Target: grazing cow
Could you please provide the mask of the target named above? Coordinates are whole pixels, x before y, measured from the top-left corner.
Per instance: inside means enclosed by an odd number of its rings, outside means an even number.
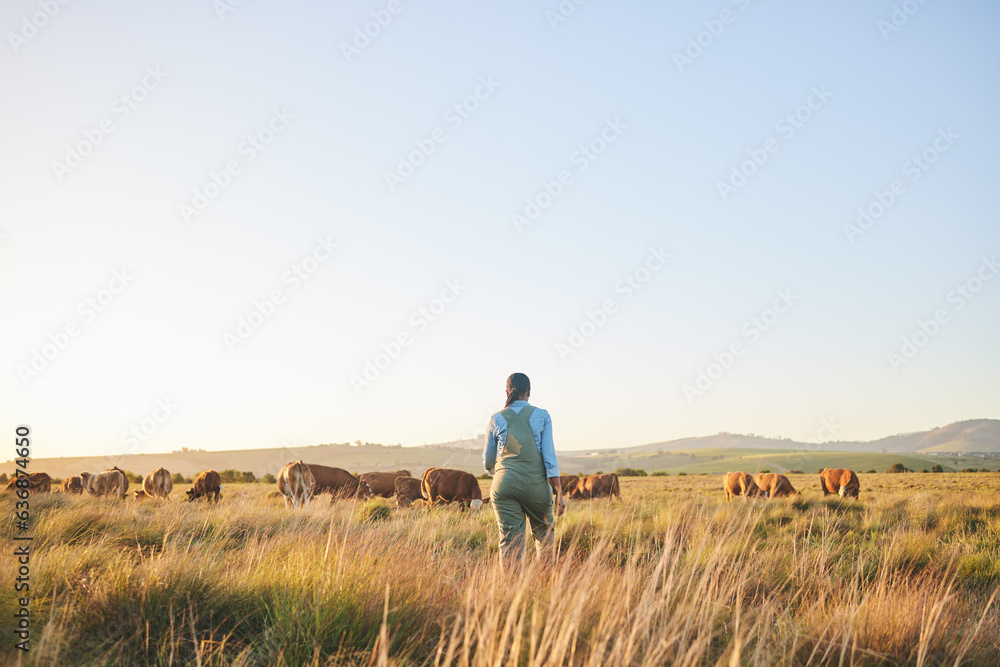
[[[759,473],[755,476],[754,481],[764,496],[770,498],[777,498],[789,496],[800,493],[795,490],[786,476],[778,473]]]
[[[328,492],[332,495],[331,502],[339,498],[356,498],[365,499],[373,496],[370,486],[345,470],[338,468],[315,464],[307,464],[315,480],[314,495]]]
[[[727,502],[733,498],[741,495],[745,498],[754,498],[763,496],[763,492],[759,489],[752,476],[744,472],[730,472],[725,474],[723,482],[727,497]]]
[[[160,497],[167,499],[173,488],[173,482],[170,472],[161,467],[156,470],[151,472],[146,475],[143,481],[143,491],[145,496],[150,497]],[[137,500],[139,492],[137,490],[136,494]]]
[[[409,507],[413,501],[422,500],[421,484],[421,480],[411,477],[400,477],[395,480],[394,491],[397,507]]]
[[[205,496],[209,502],[218,502],[222,490],[220,474],[213,470],[207,470],[200,473],[195,480],[192,488],[186,492],[189,502]]]
[[[559,482],[561,490],[564,497],[569,497],[572,492],[580,482],[580,478],[576,475],[560,475]],[[553,489],[553,495],[555,495],[555,489]]]
[[[395,472],[368,472],[359,474],[358,479],[368,484],[371,490],[374,495],[386,498],[392,497],[395,491],[395,481],[399,478],[410,478],[410,472],[406,470],[400,470]]]
[[[117,466],[102,472],[98,473],[82,472],[80,476],[85,490],[91,495],[97,496],[112,495],[124,501],[128,486],[127,476]]]
[[[589,499],[607,497],[612,498],[617,497],[620,501],[620,484],[617,475],[612,473],[597,475],[589,475],[579,480],[570,491],[569,497],[575,499]]]
[[[824,468],[820,474],[820,483],[824,496],[832,494],[838,494],[841,498],[850,497],[856,499],[859,497],[860,487],[859,479],[854,471],[847,469],[832,469]]]
[[[82,478],[78,476],[72,476],[64,479],[61,488],[63,493],[76,494],[81,494],[84,492],[84,488]]]
[[[134,490],[134,500],[137,502],[142,501],[150,497],[144,490]]]
[[[32,472],[27,475],[27,488],[30,493],[47,493],[51,492],[51,478],[46,472]],[[4,488],[3,492],[10,490],[16,490],[25,486],[18,486],[18,481],[26,477],[14,475]]]
[[[125,472],[116,466],[112,466],[114,467],[106,469],[106,471],[117,471],[122,474],[123,482],[123,487],[122,492],[121,499],[124,500],[129,488],[129,481],[128,477]]]
[[[607,473],[600,476],[600,483],[595,486],[593,496],[598,498],[602,497],[617,498],[621,500],[619,477],[614,473]]]
[[[438,468],[430,468],[424,472],[421,482],[422,496],[432,504],[440,501],[445,503],[458,502],[463,504],[467,502],[475,514],[483,504],[482,495],[478,480],[470,473],[456,469]]]
[[[292,503],[292,508],[297,509],[301,503],[304,508],[308,509],[309,502],[314,493],[316,482],[309,465],[304,463],[301,459],[299,461],[287,464],[280,470],[277,482],[278,489],[283,495],[286,508]]]

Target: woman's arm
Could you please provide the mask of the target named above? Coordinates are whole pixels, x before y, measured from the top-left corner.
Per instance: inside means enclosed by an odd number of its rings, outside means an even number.
[[[485,444],[483,456],[483,465],[485,470],[490,474],[494,474],[494,469],[496,464],[497,450],[497,442],[495,436],[494,419],[491,417],[485,438]]]
[[[565,511],[565,505],[562,496],[560,473],[554,447],[551,418],[546,411],[541,437],[541,452],[549,484],[552,488],[554,497],[554,515],[559,516]]]
[[[542,430],[540,448],[546,472],[547,478],[559,478],[560,474],[559,468],[554,446],[551,418],[546,411]]]

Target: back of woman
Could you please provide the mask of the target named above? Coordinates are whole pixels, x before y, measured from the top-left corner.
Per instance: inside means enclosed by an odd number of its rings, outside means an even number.
[[[526,375],[516,372],[507,379],[507,400],[505,409],[493,415],[488,426],[484,454],[484,468],[494,476],[490,495],[500,532],[500,557],[503,564],[521,558],[525,552],[525,524],[530,527],[538,553],[549,540],[554,527],[553,510],[553,493],[556,497],[556,513],[561,514],[564,508],[559,481],[559,471],[552,439],[551,418],[545,410],[529,405],[530,382]]]

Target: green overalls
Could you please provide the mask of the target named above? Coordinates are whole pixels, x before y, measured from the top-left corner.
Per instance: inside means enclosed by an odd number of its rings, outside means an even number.
[[[507,422],[507,432],[502,451],[498,456],[490,496],[497,519],[500,535],[500,559],[502,564],[521,559],[525,552],[525,521],[526,517],[535,540],[536,552],[541,555],[543,542],[551,538],[551,532],[554,527],[552,490],[547,480],[545,466],[528,420],[534,411],[534,406],[525,405],[518,414],[510,407],[500,413]]]

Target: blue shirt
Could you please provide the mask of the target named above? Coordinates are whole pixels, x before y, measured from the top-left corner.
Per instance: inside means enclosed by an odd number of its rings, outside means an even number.
[[[553,443],[551,417],[547,411],[536,407],[528,421],[532,431],[536,445],[541,453],[547,477],[559,477],[560,473]],[[508,427],[506,420],[499,411],[492,416],[487,426],[486,443],[483,458],[483,464],[486,471],[493,475],[498,455],[503,449]],[[527,401],[519,400],[513,402],[510,407],[514,412],[519,414],[521,410],[528,405]]]

